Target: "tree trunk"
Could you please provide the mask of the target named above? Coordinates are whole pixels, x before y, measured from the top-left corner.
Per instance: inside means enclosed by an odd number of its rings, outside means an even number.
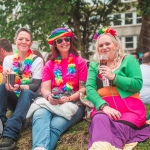
[[[138,45],[137,50],[138,54],[140,52],[144,52],[142,53],[149,51],[150,51],[150,29],[149,31],[150,25],[150,17],[143,15],[142,16],[142,22],[141,29],[139,37]]]

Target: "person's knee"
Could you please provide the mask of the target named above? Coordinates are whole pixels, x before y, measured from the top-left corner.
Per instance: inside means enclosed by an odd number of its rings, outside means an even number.
[[[35,93],[33,92],[32,91],[28,89],[25,89],[21,91],[21,94],[30,95]]]
[[[24,99],[26,99],[28,102],[30,100],[32,103],[37,97],[36,93],[32,92],[31,90],[25,89],[26,90],[22,90],[19,98]]]
[[[98,120],[104,120],[108,119],[108,116],[106,114],[100,113],[98,114],[96,114],[92,119],[93,121]]]
[[[47,109],[43,108],[40,108],[36,110],[33,115],[33,120],[36,118],[40,118],[47,117],[51,114],[50,113]]]

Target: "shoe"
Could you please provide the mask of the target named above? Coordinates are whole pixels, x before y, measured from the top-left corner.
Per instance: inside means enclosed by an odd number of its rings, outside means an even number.
[[[0,150],[13,150],[15,148],[16,144],[16,143],[12,138],[8,137],[4,137],[3,136],[2,141],[0,144]]]
[[[0,139],[2,137],[3,131],[3,124],[0,118]]]

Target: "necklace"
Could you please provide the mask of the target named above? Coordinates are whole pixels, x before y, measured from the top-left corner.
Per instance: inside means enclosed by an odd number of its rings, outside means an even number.
[[[74,62],[74,56],[73,54],[69,54],[68,63],[67,74],[66,74],[68,81],[65,83],[64,83],[62,75],[62,67],[61,65],[62,59],[59,55],[54,61],[54,70],[55,82],[55,86],[57,86],[58,87],[60,91],[69,91],[73,90],[74,82],[71,81],[72,78],[75,77],[76,73],[76,69],[75,66],[76,66]]]
[[[24,70],[22,67],[22,63],[20,62],[20,58],[18,52],[18,50],[16,50],[13,56],[12,70],[16,73],[16,77],[15,84],[17,84],[21,85],[21,84],[25,85],[30,83],[31,75],[31,67],[33,60],[33,53],[31,49],[29,49],[27,53],[27,57],[25,59],[23,63],[24,65]],[[21,90],[19,90],[15,91],[15,92],[17,96],[18,97],[19,97]]]

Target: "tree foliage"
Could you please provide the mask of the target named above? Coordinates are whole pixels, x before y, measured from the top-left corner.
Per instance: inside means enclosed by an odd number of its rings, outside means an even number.
[[[130,8],[131,4],[129,3],[122,3],[121,0],[111,0],[102,2],[102,0],[91,0],[91,3],[84,0],[31,0],[4,0],[6,1],[0,0],[0,21],[1,19],[0,26],[0,33],[1,37],[5,37],[12,41],[14,36],[15,31],[20,27],[25,26],[29,27],[32,32],[34,36],[34,40],[41,42],[41,46],[45,52],[50,50],[47,43],[47,39],[52,30],[63,25],[69,28],[75,33],[76,37],[75,43],[77,48],[81,51],[82,56],[88,58],[89,52],[89,45],[92,41],[93,36],[96,31],[102,26],[108,26],[113,19],[109,14],[122,12]]]

